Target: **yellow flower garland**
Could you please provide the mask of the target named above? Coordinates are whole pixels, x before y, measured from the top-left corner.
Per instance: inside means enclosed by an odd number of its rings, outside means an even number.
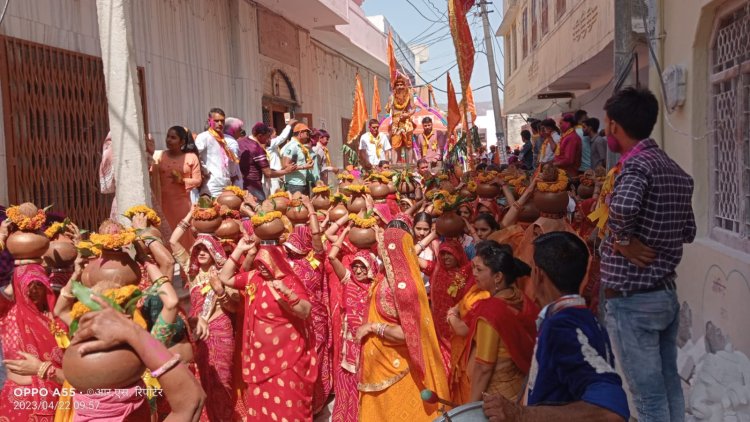
[[[108,234],[92,233],[90,236],[91,243],[103,249],[111,250],[118,249],[133,243],[137,236],[134,229],[130,228],[122,232],[113,234]]]
[[[352,213],[348,215],[350,219],[354,225],[360,228],[369,228],[374,227],[377,223],[377,219],[374,217],[362,218],[357,215]]]
[[[386,184],[390,183],[391,180],[389,178],[382,174],[377,173],[373,173],[368,177],[367,181],[377,181],[381,183]]]
[[[343,189],[345,189],[352,193],[370,193],[369,188],[366,186],[358,184],[350,184]]]
[[[348,197],[341,193],[335,193],[334,195],[330,197],[329,202],[332,204],[340,202],[345,204],[349,202],[350,201]]]
[[[91,242],[89,241],[80,241],[77,245],[76,243],[76,248],[80,251],[88,251],[90,255],[96,256],[100,256],[102,252],[101,248],[98,247]]]
[[[352,181],[354,180],[354,176],[350,174],[346,173],[341,173],[336,175],[337,179],[340,180]]]
[[[228,186],[223,189],[230,192],[241,198],[245,197],[247,193],[247,191],[242,189],[237,186],[231,185]]]
[[[145,214],[149,224],[153,226],[159,226],[161,223],[161,219],[153,209],[145,205],[137,205],[132,207],[125,211],[123,215],[127,218],[132,219],[135,215],[140,213]]]
[[[326,185],[321,185],[323,186],[319,186],[313,187],[312,192],[315,194],[319,193],[328,192],[330,191],[330,187]]]
[[[278,191],[271,195],[270,195],[269,199],[282,198],[291,199],[289,192],[285,191]]]
[[[541,181],[537,182],[536,190],[542,192],[548,192],[555,193],[565,191],[567,188],[568,182],[568,178],[566,173],[563,169],[558,169],[558,177],[556,182],[547,182]]]
[[[467,183],[467,189],[468,191],[473,193],[476,191],[477,187],[477,185],[475,181],[472,180]]]
[[[22,231],[35,231],[41,229],[46,220],[46,215],[43,209],[39,209],[34,217],[28,217],[21,213],[19,206],[11,206],[6,209],[6,217]]]
[[[481,173],[477,174],[477,175],[475,179],[478,184],[494,182],[496,180],[497,176],[497,172],[495,171],[491,171],[489,172]]]
[[[262,214],[257,214],[251,217],[251,221],[254,226],[258,226],[271,221],[282,218],[282,213],[279,211],[272,211]]]
[[[134,294],[138,289],[138,285],[127,285],[116,289],[108,289],[104,291],[102,295],[110,299],[111,299],[119,305],[124,305]],[[70,317],[74,320],[78,319],[85,314],[92,311],[87,306],[80,302],[76,302],[73,306],[70,312]]]
[[[56,222],[46,229],[44,233],[49,239],[53,239],[58,234],[63,232],[65,225],[64,223],[60,222]]]

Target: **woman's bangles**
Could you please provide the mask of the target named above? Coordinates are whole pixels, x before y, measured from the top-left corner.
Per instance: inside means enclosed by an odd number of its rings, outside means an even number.
[[[377,337],[384,338],[385,333],[386,329],[390,326],[390,324],[382,323],[377,323],[373,325],[373,332]]]

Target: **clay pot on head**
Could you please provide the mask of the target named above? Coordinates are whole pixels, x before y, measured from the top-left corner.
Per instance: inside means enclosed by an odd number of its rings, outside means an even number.
[[[313,195],[311,202],[316,211],[321,210],[327,210],[330,206],[330,195],[329,191],[321,192]]]
[[[390,181],[387,185],[389,190],[389,194],[395,194],[397,191],[397,189],[395,185],[391,182]]]
[[[13,255],[14,259],[39,259],[46,253],[50,243],[49,239],[43,234],[39,232],[13,231],[8,237],[6,241],[6,246],[9,252]]]
[[[145,367],[136,353],[129,346],[121,346],[104,352],[92,353],[82,357],[78,350],[83,343],[68,346],[63,358],[63,370],[67,381],[79,391],[85,391],[89,389],[112,389],[127,388],[138,382],[145,371]]]
[[[231,218],[224,218],[221,224],[217,230],[216,228],[215,234],[218,238],[228,240],[239,240],[242,235],[240,227],[240,223],[238,220]]]
[[[346,207],[349,212],[357,214],[362,211],[366,209],[366,202],[364,196],[356,193],[352,195],[352,200],[347,203]]]
[[[294,225],[307,224],[309,217],[309,210],[303,205],[299,205],[297,206],[288,208],[286,215],[292,223]]]
[[[455,211],[446,211],[436,219],[436,229],[437,233],[443,236],[451,238],[461,237],[464,233],[465,229],[465,222]]]
[[[533,202],[528,202],[521,210],[518,216],[518,221],[525,223],[532,223],[539,218],[539,211],[536,207]]]
[[[493,183],[480,183],[482,184],[477,184],[476,193],[480,198],[485,199],[492,199],[496,198],[500,195],[501,191],[501,187]]]
[[[533,195],[533,202],[539,212],[549,214],[566,214],[569,198],[567,191],[557,192],[545,192],[535,191]]]
[[[346,215],[348,215],[349,211],[343,203],[339,203],[334,207],[331,208],[328,213],[330,222],[334,222]]]
[[[378,181],[375,181],[370,183],[369,187],[371,196],[375,199],[384,199],[390,194],[390,190],[387,184],[384,184]]]
[[[468,188],[464,187],[458,192],[461,197],[469,199],[470,201],[474,201],[477,197],[476,193],[474,192],[469,191]]]
[[[244,199],[237,196],[233,191],[225,190],[216,198],[216,202],[221,205],[228,207],[229,209],[239,211]]]
[[[594,186],[588,186],[581,183],[578,187],[577,192],[578,196],[582,199],[588,199],[592,197],[594,193]]]
[[[262,240],[278,240],[285,230],[283,221],[279,218],[273,220],[259,225],[254,227],[254,232],[256,236]]]
[[[408,195],[414,193],[416,189],[414,183],[410,182],[403,181],[399,184],[398,189],[400,193]]]
[[[280,211],[284,215],[286,213],[290,203],[290,199],[286,197],[278,197],[274,198],[270,198],[265,201],[270,202],[273,206],[273,210]]]
[[[363,228],[355,226],[351,228],[349,232],[348,237],[351,243],[355,246],[362,249],[367,249],[376,243],[376,238],[375,231],[371,228]]]
[[[77,250],[71,239],[66,236],[58,235],[50,242],[47,250],[43,257],[44,262],[49,268],[58,269],[70,268],[74,263],[77,256]]]
[[[352,184],[352,182],[350,181],[343,180],[339,182],[338,189],[341,191],[348,187],[348,186]]]
[[[191,223],[198,233],[213,234],[220,227],[222,223],[222,219],[217,215],[214,219],[210,220],[201,220],[193,219]]]
[[[136,285],[140,282],[141,276],[141,270],[137,263],[126,252],[104,249],[100,257],[94,260],[86,266],[82,279],[83,284],[87,287],[93,287],[100,282],[104,281],[111,282],[120,287],[127,285]]]

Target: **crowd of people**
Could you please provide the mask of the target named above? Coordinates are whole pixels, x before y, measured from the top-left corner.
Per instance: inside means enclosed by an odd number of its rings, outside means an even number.
[[[462,405],[480,402],[489,421],[583,420],[604,421],[628,420],[631,414],[619,370],[630,389],[639,421],[683,421],[684,403],[675,359],[678,312],[675,278],[684,243],[692,242],[696,231],[691,205],[692,179],[649,138],[659,110],[655,97],[648,90],[625,88],[606,101],[604,127],[606,139],[599,135],[600,122],[581,111],[554,119],[532,120],[517,158],[501,164],[496,151],[474,157],[475,169],[433,172],[440,145],[429,129],[419,140],[424,149],[415,168],[390,169],[388,137],[373,120],[359,142],[360,167],[341,170],[332,165],[328,134],[291,119],[281,133],[259,122],[247,134],[243,121],[211,108],[206,130],[194,136],[183,126],[168,129],[165,150],[149,153],[153,207],[139,206],[112,212],[124,216],[126,224],[109,219],[93,232],[81,230],[67,218],[27,204],[5,208],[0,234],[5,284],[0,291],[0,335],[7,378],[0,393],[0,421],[141,421],[150,420],[253,421],[310,421],[328,412],[332,421],[430,421]],[[111,156],[105,155],[100,171],[103,187],[111,185]],[[607,171],[607,149],[620,155],[619,162]],[[65,261],[61,242],[76,246]],[[74,388],[75,395],[38,393]]]

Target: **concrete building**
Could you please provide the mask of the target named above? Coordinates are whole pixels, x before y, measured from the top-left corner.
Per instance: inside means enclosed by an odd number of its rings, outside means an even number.
[[[592,117],[602,117],[601,109],[613,85],[614,2],[610,1],[594,0],[504,0],[503,5],[503,19],[495,34],[504,38],[505,61],[504,66],[504,114],[525,113],[538,118],[557,115],[563,112],[582,108],[588,110]],[[639,78],[645,84],[648,80],[648,51],[645,44],[638,43],[635,50],[639,58]]]
[[[173,125],[186,126],[197,132],[203,130],[209,108],[219,106],[230,116],[242,118],[248,126],[261,119],[281,130],[285,113],[292,113],[312,127],[326,129],[332,134],[331,151],[338,151],[348,129],[356,72],[360,73],[367,98],[372,96],[374,75],[378,75],[383,103],[389,90],[385,35],[365,17],[358,0],[192,0],[188,2],[132,0],[133,40],[146,131],[152,133],[159,147],[163,147],[166,130]],[[0,175],[0,204],[16,203],[30,200],[38,204],[54,204],[87,228],[107,215],[108,199],[98,194],[97,169],[108,126],[107,99],[105,94],[95,0],[37,0],[26,2],[10,2],[0,30],[0,66],[3,118],[0,122]],[[337,152],[332,159],[341,164],[343,156]]]
[[[694,207],[698,232],[697,240],[686,247],[682,263],[678,269],[678,292],[682,305],[682,347],[679,360],[682,379],[688,381],[688,411],[698,420],[710,420],[702,415],[711,414],[711,420],[750,419],[750,407],[729,399],[721,405],[721,397],[729,397],[732,384],[742,395],[750,392],[747,382],[736,384],[738,374],[747,374],[750,369],[747,359],[750,354],[750,334],[746,325],[750,315],[750,176],[750,0],[726,1],[692,0],[684,3],[658,0],[652,3],[652,20],[655,24],[653,49],[662,70],[662,75],[652,65],[649,84],[662,102],[661,115],[654,136],[665,150],[693,177],[695,182]],[[665,100],[659,91],[663,80],[667,96]]]

